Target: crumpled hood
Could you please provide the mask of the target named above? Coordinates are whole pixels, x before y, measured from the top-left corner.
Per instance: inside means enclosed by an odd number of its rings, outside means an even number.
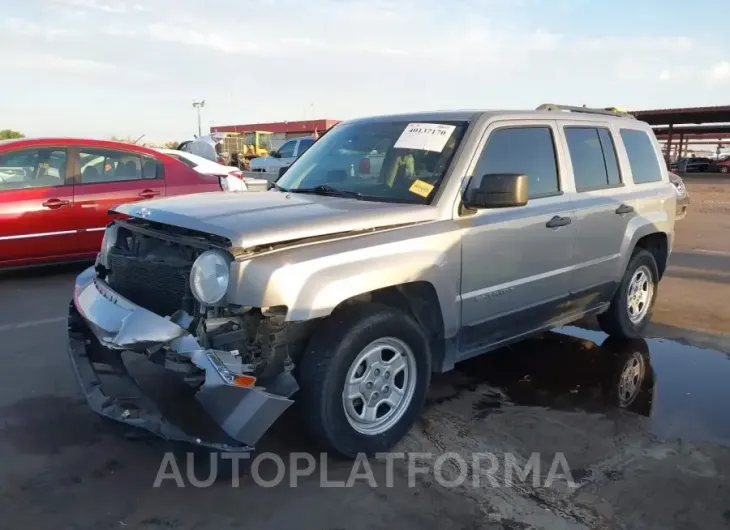
[[[385,203],[326,196],[268,191],[264,192],[219,192],[184,195],[120,205],[113,210],[121,214],[208,233],[229,239],[235,247],[250,247],[330,234],[388,227],[392,225],[432,221],[437,219],[436,207],[420,205]]]

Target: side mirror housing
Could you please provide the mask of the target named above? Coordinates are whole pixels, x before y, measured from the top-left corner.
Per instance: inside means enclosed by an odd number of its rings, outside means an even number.
[[[521,174],[485,174],[477,186],[472,186],[473,179],[464,194],[463,204],[467,209],[483,209],[517,207],[526,205],[528,201],[528,176]]]

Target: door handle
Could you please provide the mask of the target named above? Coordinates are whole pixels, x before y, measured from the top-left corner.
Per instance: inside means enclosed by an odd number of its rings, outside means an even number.
[[[160,192],[156,190],[146,189],[144,190],[137,195],[140,197],[145,198],[147,199],[152,198],[160,194]]]
[[[556,215],[551,219],[547,222],[545,226],[549,228],[557,228],[568,225],[572,222],[570,217],[561,217]]]
[[[634,212],[634,208],[632,206],[625,204],[621,204],[615,211],[616,214],[622,215]]]
[[[67,200],[61,200],[57,198],[52,198],[42,203],[42,206],[51,209],[57,209],[71,204],[71,201]]]

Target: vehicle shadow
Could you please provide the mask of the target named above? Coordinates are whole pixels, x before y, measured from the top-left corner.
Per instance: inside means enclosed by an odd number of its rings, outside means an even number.
[[[714,283],[725,284],[730,283],[730,256],[703,253],[690,251],[677,250],[672,253],[670,260],[670,265],[667,270],[666,274],[671,277],[702,280]]]
[[[95,260],[79,260],[79,261],[57,264],[56,263],[37,265],[27,267],[19,268],[0,269],[0,280],[14,281],[33,280],[41,278],[49,278],[61,276],[73,275],[74,276],[93,264]]]

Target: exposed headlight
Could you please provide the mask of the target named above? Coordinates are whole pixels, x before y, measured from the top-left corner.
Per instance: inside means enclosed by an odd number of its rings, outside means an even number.
[[[111,249],[115,244],[118,236],[118,226],[115,224],[110,224],[105,231],[101,246],[100,251],[97,257],[97,263],[108,269],[110,268],[108,256]]]
[[[677,182],[673,182],[675,189],[679,198],[684,198],[686,195],[686,189],[683,183],[681,182],[675,181]]]
[[[228,287],[230,276],[230,259],[222,252],[215,250],[210,250],[201,254],[195,261],[192,267],[190,277],[190,284],[192,292],[196,299],[202,303],[210,305],[215,304],[222,300],[226,293]]]

